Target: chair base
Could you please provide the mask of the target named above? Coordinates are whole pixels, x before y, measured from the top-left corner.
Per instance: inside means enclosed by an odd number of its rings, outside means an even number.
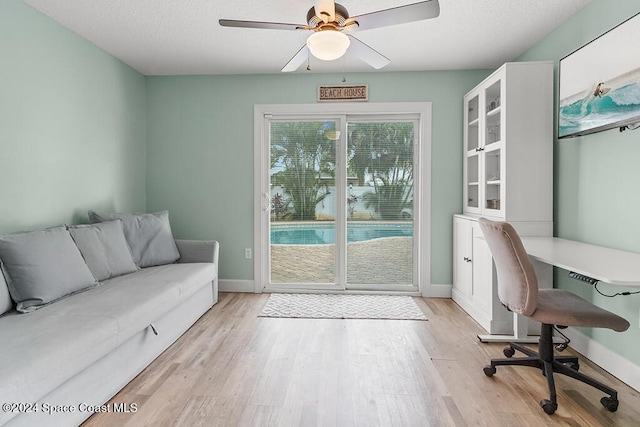
[[[553,373],[557,373],[570,377],[587,384],[607,394],[600,401],[603,406],[611,412],[616,412],[619,403],[616,390],[598,381],[579,372],[579,362],[576,356],[554,356],[553,349],[553,325],[542,324],[540,338],[537,352],[513,342],[503,350],[505,358],[491,360],[491,364],[484,367],[484,374],[490,377],[496,374],[496,366],[525,366],[538,368],[546,378],[550,395],[548,399],[544,399],[539,403],[547,414],[553,414],[558,406]],[[512,357],[516,351],[523,353],[526,357]]]

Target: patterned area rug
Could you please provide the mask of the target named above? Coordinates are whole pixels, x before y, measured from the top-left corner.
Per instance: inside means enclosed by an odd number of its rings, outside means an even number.
[[[275,293],[270,296],[259,317],[300,318],[355,319],[385,319],[408,320],[428,320],[410,296],[329,294],[285,294]]]

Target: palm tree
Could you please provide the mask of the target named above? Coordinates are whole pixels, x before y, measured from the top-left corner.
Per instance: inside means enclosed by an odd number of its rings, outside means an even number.
[[[357,186],[364,186],[367,172],[370,162],[372,148],[370,142],[372,139],[372,133],[358,123],[348,123],[348,176],[353,176],[357,177]]]
[[[325,132],[335,128],[334,123],[290,121],[288,122],[273,122],[270,129],[271,151],[271,170],[277,172],[272,172],[272,183],[283,187],[283,191],[289,197],[293,211],[292,220],[315,220],[315,214],[316,206],[330,194],[326,179],[333,178],[335,169],[335,144],[325,136]]]
[[[412,208],[413,200],[413,145],[414,141],[413,122],[379,122],[377,123],[352,123],[349,128],[350,146],[350,165],[359,177],[370,176],[375,190],[364,194],[363,198],[368,208],[372,207],[380,214],[383,219],[401,219],[406,210]]]

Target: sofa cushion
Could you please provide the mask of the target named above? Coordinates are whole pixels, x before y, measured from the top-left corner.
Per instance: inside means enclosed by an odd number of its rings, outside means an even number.
[[[122,223],[119,219],[90,225],[79,225],[69,227],[69,231],[91,272],[99,282],[110,278],[137,271],[137,267],[133,260],[132,256],[124,235]]]
[[[65,226],[61,226],[44,230],[0,236],[0,256],[7,281],[9,292],[17,304],[16,310],[23,312],[29,312],[71,294],[96,286],[97,282],[86,265],[78,249]]]
[[[0,268],[0,316],[5,313],[9,311],[13,308],[13,302],[10,296],[7,285],[2,272]]]
[[[83,316],[89,314],[99,315],[116,321],[118,325],[118,344],[122,343],[160,317],[204,286],[209,286],[215,278],[216,272],[214,264],[206,263],[191,263],[189,264],[172,264],[147,268],[125,275],[106,280],[98,287],[58,302],[51,307],[73,316]]]
[[[9,313],[0,319],[0,343],[7,344],[0,353],[0,402],[36,402],[66,381],[104,356],[115,348],[143,330],[203,288],[208,287],[217,274],[213,263],[194,263],[190,264],[174,264],[144,269],[108,280],[100,286],[75,295],[28,314]],[[0,412],[0,426],[4,420],[3,416],[10,416]]]
[[[89,218],[92,223],[118,219],[122,220],[125,237],[130,248],[135,262],[140,268],[173,263],[178,259],[180,255],[174,241],[170,225],[168,211],[154,213],[138,214],[119,213],[105,214],[99,214],[93,211],[89,211]]]
[[[207,263],[193,263],[189,264],[171,264],[146,268],[125,276],[117,277],[104,282],[100,289],[96,289],[101,296],[94,309],[117,320],[119,327],[119,343],[123,342],[167,312],[205,286],[210,286],[216,275],[215,265]],[[120,291],[112,293],[112,289]],[[126,294],[126,298],[121,297]]]

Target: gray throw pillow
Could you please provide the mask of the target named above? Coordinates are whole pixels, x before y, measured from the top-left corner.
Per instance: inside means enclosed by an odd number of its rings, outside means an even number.
[[[0,236],[0,254],[10,294],[17,305],[16,310],[23,312],[30,312],[65,296],[93,287],[98,284],[85,263],[66,227],[61,226],[44,230]]]
[[[6,282],[3,274],[0,268],[0,316],[6,312],[10,311],[13,307],[13,302],[11,299]]]
[[[125,238],[122,222],[118,220],[88,225],[78,225],[69,227],[69,231],[90,270],[95,278],[100,281],[136,271],[138,269],[133,259]]]
[[[94,223],[118,219],[122,221],[125,237],[137,266],[141,268],[172,263],[178,260],[180,256],[174,240],[170,226],[168,211],[154,213],[134,214],[123,213],[99,214],[89,210],[89,220]]]

